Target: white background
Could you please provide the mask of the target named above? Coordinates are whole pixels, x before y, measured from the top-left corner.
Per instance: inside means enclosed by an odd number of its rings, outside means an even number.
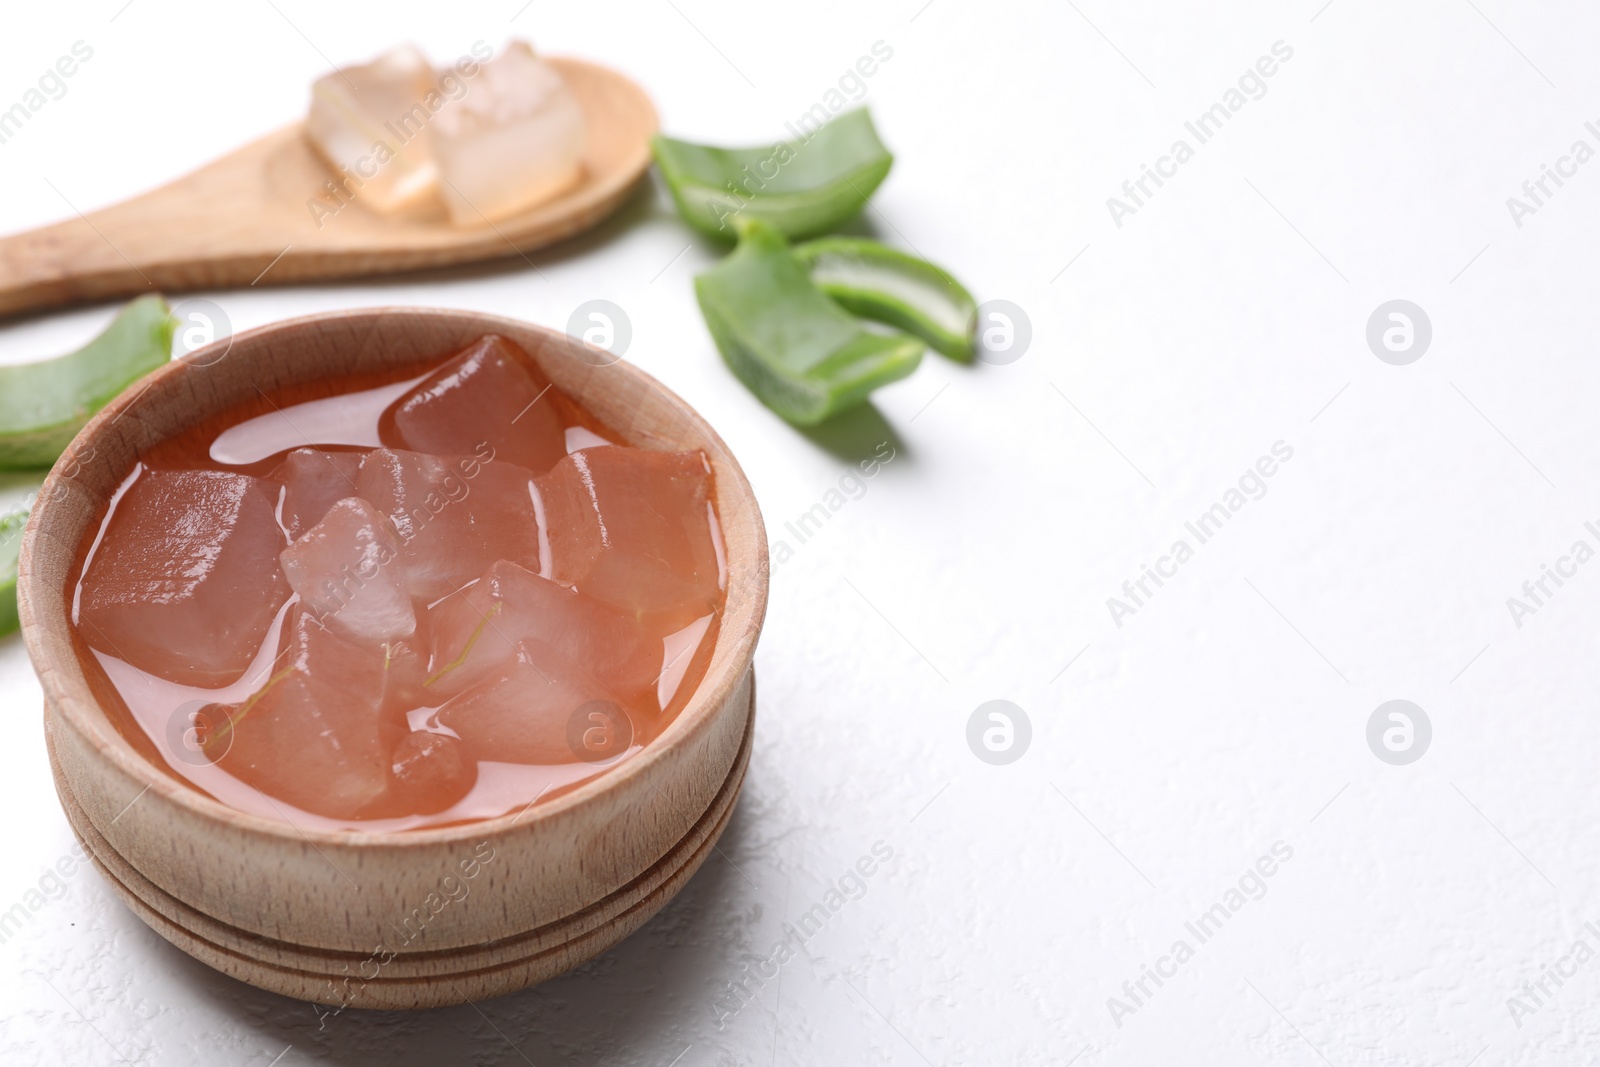
[[[772,576],[755,756],[723,849],[645,930],[576,973],[504,1000],[414,1015],[343,1014],[321,1031],[312,1009],[214,975],[153,935],[86,869],[0,949],[0,1059],[7,1063],[138,1064],[1069,1064],[1572,1064],[1600,1038],[1600,959],[1579,968],[1539,1011],[1515,1021],[1506,1002],[1597,921],[1597,562],[1516,627],[1505,602],[1600,519],[1594,307],[1600,161],[1591,162],[1517,228],[1505,202],[1600,119],[1592,7],[1474,0],[1030,4],[965,0],[756,4],[704,0],[366,5],[97,0],[94,4],[12,6],[0,42],[0,107],[81,38],[95,56],[0,154],[0,232],[37,226],[148,189],[299,115],[314,77],[408,39],[442,60],[511,34],[624,69],[650,91],[671,133],[727,143],[771,141],[880,39],[894,49],[865,96],[898,159],[863,227],[952,268],[980,296],[1024,307],[1034,340],[1015,364],[962,368],[936,357],[829,434],[802,435],[767,412],[723,368],[698,316],[690,280],[717,255],[675,218],[658,183],[590,237],[510,265],[366,283],[212,294],[240,329],[322,309],[405,303],[482,309],[561,327],[583,300],[614,300],[633,320],[631,359],[684,396],[718,427],[754,481],[774,542],[880,440],[898,457]],[[46,772],[38,690],[20,641],[0,640],[0,800],[7,808],[0,911],[17,902],[72,842]],[[1105,603],[1280,439],[1294,458],[1135,615],[1115,626]],[[1136,214],[1115,226],[1105,203],[1281,39],[1294,58]],[[713,1002],[877,840],[896,856],[741,1013],[717,1026]],[[1279,840],[1294,857],[1136,1013],[1114,1021],[1107,1004]],[[0,324],[0,359],[28,360],[73,348],[110,316],[104,307]],[[1409,767],[1381,763],[1365,742],[1368,715],[1394,697],[1418,702],[1433,722],[1432,747]],[[1373,309],[1401,297],[1426,309],[1434,341],[1412,366],[1380,363],[1363,335]],[[1031,717],[1032,747],[1009,767],[983,764],[965,742],[972,710],[1001,697]]]

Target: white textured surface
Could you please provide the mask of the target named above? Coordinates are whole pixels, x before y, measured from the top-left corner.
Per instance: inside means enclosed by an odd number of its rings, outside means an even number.
[[[1518,229],[1504,201],[1582,137],[1599,89],[1590,52],[1600,21],[1587,6],[1478,0],[1042,4],[949,0],[777,5],[641,0],[625,5],[528,5],[514,25],[544,48],[612,62],[648,86],[673,133],[734,142],[775,136],[879,39],[895,49],[867,94],[898,161],[869,221],[888,240],[950,265],[979,294],[1025,307],[1035,340],[1016,364],[964,369],[934,358],[831,440],[843,452],[894,439],[898,457],[775,572],[761,670],[759,733],[747,788],[722,850],[662,915],[614,952],[545,987],[482,1005],[408,1016],[345,1014],[320,1030],[313,1010],[216,976],[159,940],[83,870],[0,948],[0,1061],[22,1064],[865,1064],[1569,1064],[1600,1040],[1600,960],[1586,963],[1519,1027],[1506,1002],[1600,919],[1595,856],[1599,566],[1586,566],[1519,629],[1504,602],[1600,518],[1594,306],[1600,161],[1589,163]],[[296,115],[327,59],[350,62],[409,37],[442,58],[508,35],[519,4],[344,6],[107,1],[14,9],[0,38],[0,108],[80,38],[96,55],[0,154],[0,231],[26,228],[145,189]],[[654,192],[591,238],[513,266],[349,286],[214,294],[240,328],[321,309],[394,302],[475,307],[560,326],[583,300],[612,299],[632,316],[632,358],[694,403],[726,436],[754,481],[774,536],[839,482],[850,461],[772,418],[722,368],[696,313],[689,279],[713,260]],[[71,843],[47,776],[36,684],[17,640],[0,641],[0,784],[8,818],[0,911],[20,901]],[[1119,630],[1104,603],[1280,439],[1295,453],[1248,506]],[[1104,203],[1280,39],[1294,58],[1121,229]],[[877,840],[895,856],[743,1010],[719,1027],[712,1007],[733,980]],[[1114,1023],[1106,1005],[1279,840],[1294,856],[1134,1014]],[[1411,367],[1381,364],[1363,340],[1368,314],[1392,297],[1417,301],[1432,317],[1433,347]],[[1406,768],[1380,763],[1364,741],[1368,714],[1397,696],[1418,702],[1433,720],[1433,747]],[[1015,700],[1033,720],[1032,748],[1010,767],[982,764],[964,741],[968,715],[991,698]],[[103,309],[0,325],[0,359],[28,359],[71,346],[106,316]]]

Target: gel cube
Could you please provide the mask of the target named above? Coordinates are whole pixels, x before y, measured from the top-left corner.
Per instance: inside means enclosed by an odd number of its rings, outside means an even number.
[[[311,448],[302,448],[291,451],[271,477],[283,490],[280,518],[291,539],[297,539],[322,520],[337,500],[356,495],[356,477],[362,458],[362,453],[349,451],[328,451]]]
[[[611,445],[575,451],[536,481],[545,512],[553,579],[668,633],[711,613],[720,596],[722,569],[712,529],[712,482],[708,462],[700,452],[667,453]]]
[[[278,560],[285,540],[274,516],[275,486],[256,478],[219,471],[188,470],[140,472],[121,499],[83,575],[77,621],[88,645],[169,681],[214,689],[238,681],[257,654],[276,614],[291,594]]]
[[[531,639],[542,643],[572,663],[583,665],[596,679],[632,706],[651,712],[659,710],[656,701],[657,684],[664,667],[662,636],[650,633],[635,620],[504,559],[493,564],[479,581],[434,605],[429,614],[433,674],[426,687],[436,701],[452,697],[509,665],[515,658],[518,643]]]
[[[508,559],[539,569],[540,528],[533,500],[532,479],[528,469],[503,462],[483,462],[475,457],[443,457],[379,448],[365,457],[357,481],[361,495],[391,521],[399,536],[399,550],[410,594],[426,603],[440,599],[479,577],[496,559]]]
[[[356,201],[379,213],[423,216],[439,213],[438,174],[428,134],[433,115],[426,103],[430,95],[439,100],[435,75],[427,59],[413,46],[403,46],[389,51],[367,64],[335,71],[315,81],[305,132],[314,149],[339,175],[334,185],[355,195]]]
[[[400,538],[391,522],[368,502],[353,496],[336,502],[319,523],[281,553],[282,565],[289,582],[306,607],[346,635],[374,644],[407,637],[415,632],[416,622],[401,558]]]
[[[285,643],[269,680],[252,697],[228,711],[226,722],[208,728],[204,748],[222,768],[265,793],[307,811],[334,818],[357,818],[384,794],[389,782],[391,753],[400,736],[401,725],[384,719],[379,702],[383,683],[383,652],[350,639],[308,611],[296,611],[287,628]]]
[[[586,142],[585,119],[579,102],[556,69],[537,58],[526,42],[511,41],[497,57],[484,65],[467,94],[439,114],[429,130],[441,180],[440,191],[451,220],[459,226],[480,226],[538,206],[567,191],[581,179]]]
[[[619,700],[594,677],[538,641],[526,640],[517,643],[515,657],[498,671],[446,703],[439,712],[440,723],[457,733],[475,759],[542,765],[582,762],[587,758],[582,739],[595,725],[592,715],[600,716],[599,722],[631,740],[633,724]]]
[[[447,361],[392,405],[379,425],[383,440],[397,448],[437,455],[473,455],[525,467],[536,475],[546,472],[567,453],[564,428],[557,393],[522,348],[497,335],[486,335]]]

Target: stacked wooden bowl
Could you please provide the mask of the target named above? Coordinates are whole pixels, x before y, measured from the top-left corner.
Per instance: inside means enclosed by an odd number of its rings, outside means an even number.
[[[153,929],[198,960],[258,987],[336,1007],[415,1008],[489,998],[550,978],[606,949],[645,922],[679,890],[714,848],[738,797],[751,747],[754,699],[752,658],[764,616],[768,576],[765,532],[750,485],[713,430],[685,404],[638,369],[541,327],[471,312],[386,307],[313,316],[242,333],[163,368],[95,417],[51,473],[23,540],[19,600],[26,641],[43,686],[48,744],[58,793],[76,834],[114,889]],[[424,365],[491,331],[509,337],[532,354],[548,377],[634,446],[703,450],[712,462],[728,567],[728,599],[709,669],[685,709],[640,753],[574,790],[514,814],[448,828],[390,833],[308,831],[237,811],[190,787],[170,772],[154,744],[140,745],[117,729],[105,709],[118,699],[98,672],[84,668],[84,648],[70,625],[69,609],[84,537],[99,521],[111,496],[145,450],[211,416],[288,387],[300,394],[347,377]]]

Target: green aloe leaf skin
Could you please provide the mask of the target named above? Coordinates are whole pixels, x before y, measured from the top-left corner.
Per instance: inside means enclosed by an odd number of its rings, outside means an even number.
[[[905,377],[917,368],[925,346],[920,339],[902,334],[872,333],[813,284],[807,269],[793,254],[781,233],[760,220],[742,220],[740,243],[730,255],[695,279],[697,297],[710,332],[731,371],[767,406],[791,423],[810,427],[863,402],[874,389]]]
[[[22,531],[28,516],[26,509],[0,515],[0,638],[19,629],[19,621],[16,597],[16,587]]]
[[[871,240],[851,237],[831,237],[795,246],[793,255],[808,268],[812,279],[825,293],[855,315],[892,326],[922,338],[936,351],[960,362],[974,360],[977,307],[972,295],[950,274],[934,264]]]
[[[833,231],[857,215],[890,170],[894,158],[880,140],[867,108],[844,112],[800,140],[755,147],[720,148],[659,136],[652,141],[654,156],[682,218],[695,229],[720,241],[733,242],[738,236],[736,221],[763,221],[787,239],[796,240]]]
[[[153,295],[138,298],[123,308],[105,331],[80,350],[57,358],[34,363],[0,366],[0,470],[38,469],[50,467],[89,419],[133,382],[169,361],[175,323],[163,298]]]

